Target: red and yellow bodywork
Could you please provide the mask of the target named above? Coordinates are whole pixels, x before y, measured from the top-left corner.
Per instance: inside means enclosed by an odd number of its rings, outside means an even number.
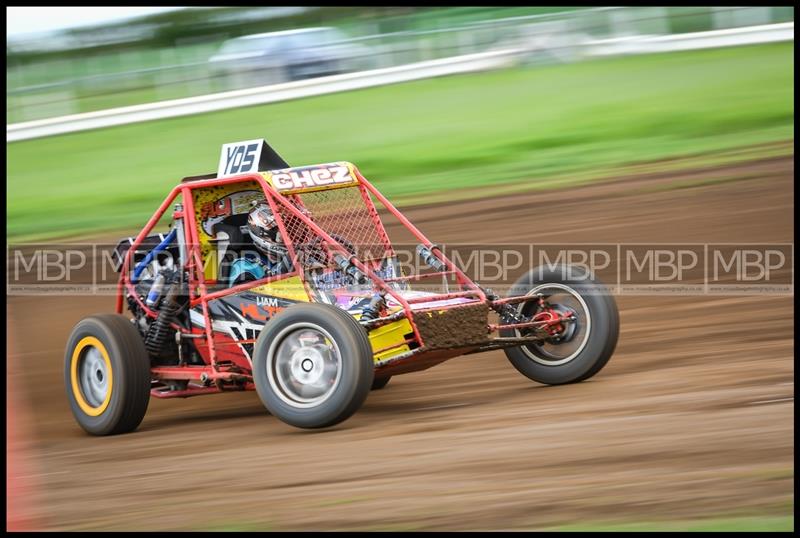
[[[152,391],[156,397],[189,396],[221,391],[227,388],[252,389],[251,353],[260,328],[283,309],[297,302],[329,302],[350,311],[356,319],[361,319],[363,302],[376,292],[387,298],[379,319],[361,320],[373,347],[376,375],[390,375],[423,369],[458,355],[503,346],[490,339],[490,333],[498,328],[487,321],[492,300],[371,185],[351,162],[334,163],[218,177],[185,178],[170,193],[133,242],[122,265],[118,289],[117,312],[122,313],[124,301],[133,302],[151,319],[159,315],[145,304],[131,280],[132,254],[172,205],[178,202],[172,214],[182,252],[181,262],[188,275],[189,326],[174,324],[178,341],[189,342],[202,359],[203,365],[191,365],[182,360],[177,365],[152,367],[153,379],[202,381],[203,385],[190,384],[185,389]],[[246,214],[254,200],[264,200],[270,205],[295,267],[291,272],[219,290],[218,260],[213,229],[214,223]],[[328,266],[310,272],[299,261],[299,246],[318,241],[329,255],[340,253],[367,278],[369,290],[321,289],[320,279],[336,271]],[[396,254],[378,210],[378,203],[385,217],[394,218],[407,232],[439,258],[442,270],[427,273],[404,274],[402,270],[385,271]],[[432,282],[448,278],[454,288],[433,292],[415,289],[422,281]],[[343,246],[342,237],[352,243],[350,252]]]

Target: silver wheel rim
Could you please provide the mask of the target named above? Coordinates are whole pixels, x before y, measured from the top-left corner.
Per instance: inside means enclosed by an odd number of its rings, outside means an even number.
[[[329,333],[315,324],[305,322],[293,324],[281,330],[271,343],[267,355],[267,371],[269,384],[280,399],[291,406],[301,408],[309,408],[318,406],[330,398],[340,381],[342,373],[342,359],[338,346]]]
[[[565,364],[575,359],[583,350],[587,344],[592,322],[588,307],[579,293],[567,285],[555,283],[538,285],[528,292],[527,296],[543,293],[548,299],[548,304],[566,306],[573,310],[576,321],[570,322],[579,324],[577,329],[569,342],[558,344],[546,342],[540,345],[536,344],[526,345],[519,347],[529,358],[540,364],[548,366],[557,366]],[[560,293],[544,293],[543,290],[560,290]],[[524,303],[518,308],[521,314]],[[516,330],[516,335],[521,336],[520,330]]]
[[[81,391],[85,399],[89,405],[96,408],[101,406],[106,399],[109,389],[107,366],[105,361],[100,351],[95,346],[87,346],[78,364],[78,378]]]

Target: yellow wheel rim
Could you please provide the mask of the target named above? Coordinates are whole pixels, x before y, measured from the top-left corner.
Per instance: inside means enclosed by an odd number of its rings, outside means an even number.
[[[70,369],[72,391],[76,401],[83,412],[87,415],[95,417],[101,415],[109,405],[113,387],[113,372],[108,353],[104,345],[96,337],[88,336],[80,340],[73,350]],[[93,405],[88,401],[82,386],[92,395],[95,401],[99,401],[97,394],[104,387],[106,388],[103,400],[98,404]],[[100,360],[93,354],[93,361],[92,365],[80,364],[87,361],[87,355],[92,352],[92,349],[97,350]],[[92,371],[87,371],[87,366],[92,366]]]

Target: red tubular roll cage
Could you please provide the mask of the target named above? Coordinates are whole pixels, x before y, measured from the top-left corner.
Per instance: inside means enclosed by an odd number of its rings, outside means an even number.
[[[337,250],[372,281],[375,287],[395,299],[402,307],[404,315],[410,322],[416,339],[422,347],[423,342],[413,318],[411,305],[415,303],[434,301],[458,297],[470,297],[480,302],[487,302],[486,294],[450,260],[370,183],[353,167],[358,185],[340,188],[358,188],[380,235],[387,246],[391,245],[370,195],[374,196],[407,229],[445,265],[446,271],[390,279],[391,281],[418,279],[453,274],[463,291],[433,295],[407,300],[368,266],[353,256],[337,241],[305,214],[300,211],[270,184],[261,173],[251,173],[222,178],[194,180],[176,185],[136,237],[127,252],[121,268],[117,291],[116,312],[123,313],[125,289],[149,317],[155,318],[158,314],[147,306],[139,297],[129,275],[131,257],[180,194],[182,199],[183,209],[172,214],[174,219],[182,218],[184,236],[176,239],[185,243],[187,259],[182,261],[188,273],[190,307],[201,305],[205,326],[205,338],[207,342],[213,372],[217,372],[217,356],[208,305],[209,301],[230,295],[274,281],[299,275],[308,291],[309,285],[304,270],[298,270],[296,253],[290,236],[286,231],[279,207],[299,219],[315,234],[325,240],[330,247]],[[202,258],[192,191],[201,188],[239,183],[254,182],[260,186],[276,218],[281,234],[285,239],[290,256],[295,262],[291,272],[243,284],[208,294]],[[191,330],[173,323],[173,328],[183,334],[191,334]],[[398,320],[403,315],[394,315]]]

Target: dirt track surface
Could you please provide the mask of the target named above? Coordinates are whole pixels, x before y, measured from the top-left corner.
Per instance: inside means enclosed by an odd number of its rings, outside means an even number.
[[[573,522],[680,519],[793,512],[794,389],[792,297],[703,296],[687,297],[634,297],[618,296],[622,330],[616,353],[604,370],[588,382],[560,387],[544,387],[522,377],[499,351],[457,358],[429,370],[394,378],[384,390],[371,393],[364,407],[345,423],[324,432],[294,430],[266,413],[255,393],[224,394],[182,400],[152,401],[140,429],[132,434],[100,439],[83,434],[69,412],[62,381],[63,347],[73,324],[88,314],[113,310],[113,297],[9,297],[9,384],[23,390],[35,436],[35,481],[41,488],[36,518],[48,529],[114,529],[147,530],[224,528],[273,529],[529,529]],[[433,240],[443,242],[600,242],[793,242],[793,158],[782,158],[713,171],[631,180],[563,191],[538,193],[412,209],[406,213]],[[668,183],[732,177],[741,180],[669,190]]]

